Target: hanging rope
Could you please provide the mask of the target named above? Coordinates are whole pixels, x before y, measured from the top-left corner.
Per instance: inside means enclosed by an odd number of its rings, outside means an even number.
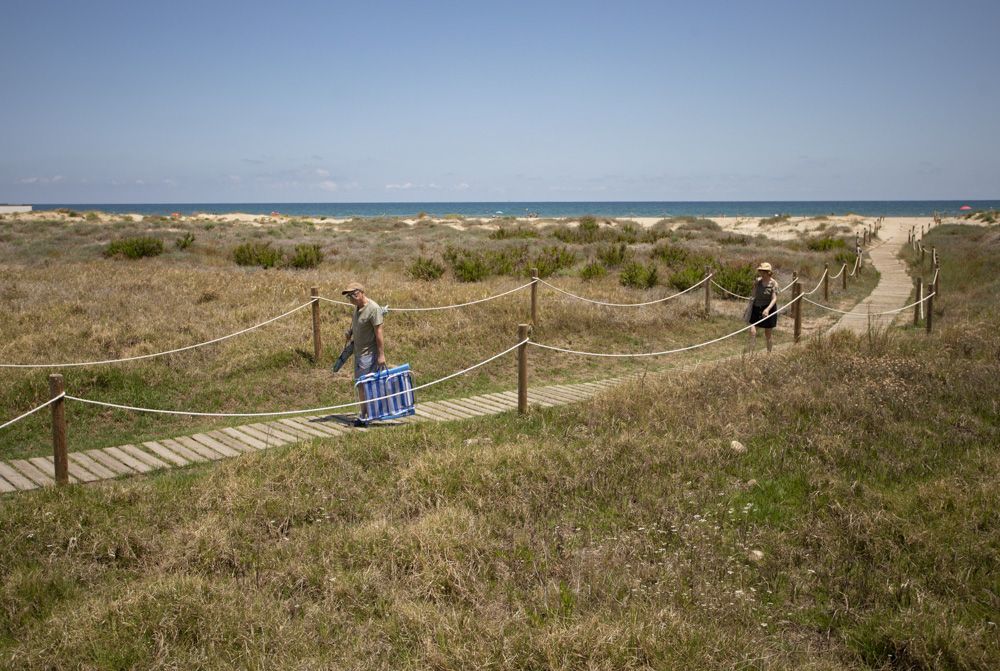
[[[697,344],[665,351],[641,353],[602,353],[573,350],[544,344],[529,340],[530,345],[541,348],[571,354],[596,357],[617,358],[626,358],[659,356],[673,354],[696,349],[728,339],[753,327],[770,318],[771,314],[759,320],[740,329],[717,338]],[[800,296],[790,301],[775,312],[783,312],[803,296]]]
[[[379,397],[348,403],[307,409],[269,412],[243,413],[219,413],[157,409],[117,404],[78,397],[66,394],[67,399],[84,403],[105,407],[124,410],[162,414],[210,417],[262,417],[295,415],[309,413],[314,413],[356,407],[367,403],[391,398],[432,386],[453,378],[485,365],[527,343],[529,339],[524,339],[505,350],[487,359],[462,370],[430,382],[415,387],[411,389]]]
[[[18,364],[0,363],[1,368],[28,368],[73,367],[108,364],[146,359],[164,356],[205,346],[229,339],[257,329],[288,316],[311,305],[313,301],[310,301],[276,317],[234,333],[207,341],[171,350],[149,354],[113,359],[95,361],[62,363],[26,364]]]
[[[549,287],[558,292],[579,300],[598,305],[613,307],[638,307],[650,305],[671,300],[687,293],[697,288],[713,278],[714,274],[713,272],[694,285],[678,293],[662,298],[650,301],[638,303],[615,303],[599,301],[586,298],[566,291],[539,278],[534,278],[534,280]]]
[[[67,395],[63,392],[48,401],[25,413],[1,425],[0,424],[0,429],[2,429],[13,424],[50,405],[56,401],[65,397]]]

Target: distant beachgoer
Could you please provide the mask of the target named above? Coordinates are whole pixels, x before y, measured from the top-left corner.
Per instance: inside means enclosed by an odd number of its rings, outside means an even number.
[[[757,328],[763,328],[765,335],[767,351],[772,352],[772,330],[776,327],[777,319],[776,303],[779,290],[777,283],[772,276],[772,265],[767,262],[761,262],[757,268],[758,276],[755,281],[750,299],[748,323],[752,324],[749,330],[750,335],[749,350],[753,350],[756,343]]]
[[[360,283],[352,282],[341,292],[355,306],[351,327],[345,334],[345,342],[354,342],[354,376],[355,380],[361,376],[375,371],[386,366],[384,347],[383,325],[384,310],[374,301],[366,296],[364,288]],[[362,424],[367,415],[367,409],[362,404],[356,424]],[[359,387],[360,401],[366,400],[363,387]]]

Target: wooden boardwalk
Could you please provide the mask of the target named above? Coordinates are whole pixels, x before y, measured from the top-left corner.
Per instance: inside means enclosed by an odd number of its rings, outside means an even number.
[[[68,453],[70,483],[86,483],[235,457],[293,443],[315,439],[346,436],[353,432],[373,430],[368,428],[354,428],[343,415],[296,416],[153,441]],[[401,425],[415,422],[461,420],[516,410],[518,402],[515,390],[468,397],[418,403],[415,415],[380,425]],[[0,494],[56,485],[53,456],[0,461]],[[530,405],[550,407],[584,401],[609,388],[617,386],[631,375],[594,382],[546,386],[529,390],[528,399]]]
[[[338,437],[372,429],[354,427],[342,416],[296,416],[166,439],[70,453],[68,466],[70,483],[85,483],[235,457],[283,445],[320,438]],[[904,263],[896,255],[906,242],[908,227],[890,221],[882,226],[882,243],[868,250],[873,266],[882,274],[879,283],[869,296],[852,309],[853,313],[879,312],[902,307],[910,297],[912,285]],[[496,414],[517,408],[517,392],[507,391],[469,397],[418,403],[415,416],[383,424],[404,424],[426,421],[451,421]],[[53,456],[0,461],[0,494],[55,485]],[[530,389],[528,395],[529,404],[550,407],[584,401],[633,377],[629,375],[593,382],[547,386]],[[869,319],[845,315],[831,330],[843,328],[862,333],[868,331]],[[888,326],[897,315],[870,318],[873,325]],[[690,370],[700,365],[696,363],[673,370]]]
[[[906,264],[898,258],[899,252],[907,242],[909,223],[888,220],[883,224],[880,234],[882,242],[868,249],[867,253],[873,266],[880,274],[879,282],[870,294],[850,310],[853,313],[876,313],[900,308],[907,304],[913,290],[913,281],[908,273]],[[867,333],[869,326],[869,318],[847,315],[842,317],[832,329],[846,329],[858,333]],[[872,327],[883,328],[888,327],[900,314],[874,315],[870,318]],[[903,313],[905,318],[910,313]]]

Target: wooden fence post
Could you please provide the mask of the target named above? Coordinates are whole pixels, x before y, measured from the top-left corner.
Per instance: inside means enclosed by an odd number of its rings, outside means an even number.
[[[521,415],[528,413],[528,382],[527,343],[525,342],[518,347],[518,411]],[[520,324],[518,328],[518,337],[519,341],[524,341],[528,336],[528,324]]]
[[[829,264],[825,262],[824,267],[824,279],[823,284],[824,298],[824,302],[829,302]]]
[[[925,319],[926,331],[929,335],[932,331],[933,315],[933,308],[934,294],[929,292],[926,302],[926,317]]]
[[[846,272],[846,263],[844,263],[842,269],[841,273],[842,281],[842,290],[846,292],[848,285],[848,275]]]
[[[314,364],[318,365],[321,359],[322,349],[320,326],[320,316],[319,293],[318,287],[312,287],[310,291],[312,299],[312,324],[314,347]]]
[[[69,483],[65,414],[65,401],[63,397],[51,404],[53,450],[55,477],[57,485],[65,485]],[[50,398],[54,398],[65,392],[64,381],[62,374],[51,374],[49,378]]]
[[[530,313],[531,319],[531,324],[536,327],[538,326],[537,309],[537,292],[538,282],[536,278],[538,278],[538,268],[531,268],[531,272],[533,280],[530,293],[531,307]]]
[[[705,268],[706,277],[704,285],[705,291],[704,290],[705,312],[706,316],[711,316],[711,280],[709,279],[712,273],[711,267],[706,265]]]
[[[925,249],[921,242],[919,245],[920,257],[920,262],[921,266],[924,263],[925,259]]]
[[[923,290],[922,277],[917,277],[915,280],[915,299],[913,319],[913,324],[916,328],[919,324],[921,308],[921,303],[923,296]]]
[[[795,301],[793,308],[794,322],[794,342],[799,343],[801,336],[801,306],[802,300],[800,299]],[[799,297],[802,293],[802,286],[800,282],[796,280],[792,286],[793,296],[793,300]]]

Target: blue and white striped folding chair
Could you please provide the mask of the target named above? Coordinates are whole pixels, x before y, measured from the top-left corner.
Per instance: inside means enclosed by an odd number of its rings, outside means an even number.
[[[358,393],[363,387],[365,399],[364,407],[367,411],[367,416],[362,421],[369,422],[377,420],[393,419],[415,414],[415,402],[411,372],[408,363],[364,375],[356,379],[355,386]]]

